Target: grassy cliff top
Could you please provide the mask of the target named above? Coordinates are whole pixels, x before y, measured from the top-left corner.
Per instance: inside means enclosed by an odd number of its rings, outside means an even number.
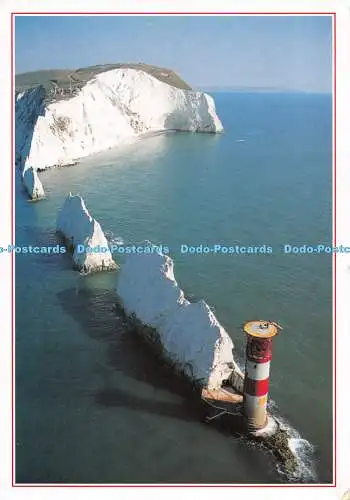
[[[16,91],[22,91],[35,86],[41,85],[45,88],[47,101],[55,100],[72,97],[82,87],[97,74],[114,69],[125,68],[130,68],[144,71],[163,82],[178,88],[191,90],[191,87],[184,81],[173,71],[168,69],[142,63],[118,63],[116,64],[106,64],[87,67],[74,70],[69,69],[65,70],[45,70],[29,72],[15,75],[15,85]]]

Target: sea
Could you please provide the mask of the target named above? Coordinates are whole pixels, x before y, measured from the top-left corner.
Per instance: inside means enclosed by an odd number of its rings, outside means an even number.
[[[234,342],[236,359],[244,367],[245,339],[241,324],[250,319],[275,320],[284,328],[274,340],[270,379],[270,410],[288,431],[299,463],[297,472],[286,475],[269,451],[243,438],[225,433],[201,421],[148,347],[126,332],[117,310],[115,288],[118,273],[110,272],[82,275],[73,269],[71,254],[15,254],[15,413],[16,419],[15,446],[16,482],[23,483],[94,484],[260,484],[331,483],[333,479],[333,414],[332,253],[304,251],[306,247],[330,246],[332,241],[332,96],[327,94],[250,92],[212,93],[225,130],[222,134],[186,133],[173,132],[144,137],[135,143],[86,158],[76,165],[50,169],[39,173],[48,198],[36,204],[29,201],[16,175],[16,244],[47,246],[61,242],[55,232],[57,214],[69,192],[82,195],[91,214],[99,221],[110,243],[137,244],[146,240],[168,247],[178,284],[192,300],[205,299]],[[201,245],[211,247],[271,247],[271,253],[200,252]],[[113,254],[122,266],[124,254]]]

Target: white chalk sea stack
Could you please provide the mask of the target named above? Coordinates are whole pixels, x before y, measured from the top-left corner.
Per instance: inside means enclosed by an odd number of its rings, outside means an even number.
[[[45,197],[45,193],[41,182],[39,178],[36,170],[31,167],[28,168],[23,171],[22,176],[23,183],[28,193],[29,197],[33,200],[39,200]]]
[[[42,87],[32,88],[19,93],[16,97],[16,160],[22,169],[29,166],[39,170],[54,166],[69,165],[84,157],[129,143],[144,134],[171,130],[214,133],[223,131],[223,127],[217,115],[213,98],[206,93],[176,87],[163,82],[143,70],[128,68],[120,68],[99,73],[84,84],[77,94],[71,97],[47,103]]]
[[[78,195],[73,195],[69,193],[58,215],[57,219],[56,230],[63,235],[67,242],[74,248],[73,259],[75,266],[80,270],[87,272],[92,272],[116,269],[116,264],[112,258],[109,248],[107,240],[99,223],[91,216],[86,207],[83,199]],[[98,249],[99,246],[101,251],[89,251],[91,248]]]
[[[129,254],[118,273],[116,292],[127,315],[135,315],[140,322],[156,330],[167,357],[183,368],[186,375],[196,381],[203,387],[214,389],[219,388],[235,371],[241,379],[243,375],[234,359],[232,340],[218,321],[208,305],[202,300],[195,303],[189,302],[175,280],[172,259],[156,251],[149,254]]]

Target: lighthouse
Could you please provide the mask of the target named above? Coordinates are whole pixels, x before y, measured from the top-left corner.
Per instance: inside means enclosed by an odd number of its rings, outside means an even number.
[[[278,334],[281,327],[275,322],[261,320],[247,321],[243,327],[245,333],[247,338],[246,351],[246,360],[244,386],[243,390],[244,394],[243,399],[243,412],[247,422],[247,430],[251,433],[262,431],[268,426],[267,401],[269,388],[269,382],[270,364],[272,357],[272,342],[274,337]]]

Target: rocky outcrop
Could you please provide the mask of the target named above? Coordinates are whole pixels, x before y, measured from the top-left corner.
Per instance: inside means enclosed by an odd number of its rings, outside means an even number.
[[[45,197],[45,193],[41,182],[39,178],[36,170],[30,167],[23,171],[22,177],[23,183],[28,193],[29,197],[33,200],[39,200]]]
[[[80,196],[69,193],[61,210],[58,215],[56,228],[59,233],[62,234],[73,253],[74,266],[78,269],[85,272],[91,272],[116,269],[116,264],[113,259],[105,236],[100,225],[89,213],[85,205],[84,201]]]
[[[157,252],[149,254],[129,254],[118,273],[117,290],[119,300],[127,315],[136,317],[142,324],[154,329],[157,333],[166,358],[173,362],[190,378],[200,386],[212,389],[219,388],[225,380],[229,379],[233,372],[237,373],[239,378],[243,380],[243,375],[233,357],[233,342],[210,308],[203,300],[195,303],[190,303],[176,282],[173,271],[173,262],[169,257]]]

